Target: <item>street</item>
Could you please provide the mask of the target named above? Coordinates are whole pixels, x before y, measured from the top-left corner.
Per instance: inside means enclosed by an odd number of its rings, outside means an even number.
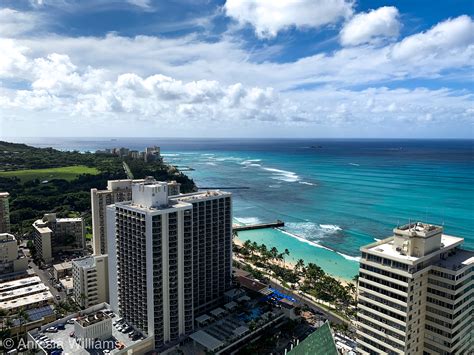
[[[66,300],[66,295],[65,291],[59,291],[54,287],[55,281],[53,282],[50,281],[51,277],[52,277],[50,273],[49,274],[49,269],[45,269],[43,270],[38,267],[33,261],[29,261],[29,266],[31,266],[31,269],[35,271],[36,274],[47,287],[49,287],[51,293],[53,294],[55,303]],[[59,295],[60,299],[58,301],[57,297]]]

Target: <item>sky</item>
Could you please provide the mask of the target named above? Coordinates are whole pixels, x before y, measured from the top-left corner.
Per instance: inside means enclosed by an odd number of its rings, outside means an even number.
[[[472,0],[430,1],[278,0],[122,0],[1,0],[0,5],[0,137],[287,137],[292,138],[323,137],[354,138],[474,138],[473,72],[474,60],[474,4]]]

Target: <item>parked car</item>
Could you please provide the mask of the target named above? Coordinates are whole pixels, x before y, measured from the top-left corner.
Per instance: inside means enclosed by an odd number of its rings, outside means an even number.
[[[44,331],[54,333],[58,331],[57,327],[56,327],[53,326],[48,328]]]

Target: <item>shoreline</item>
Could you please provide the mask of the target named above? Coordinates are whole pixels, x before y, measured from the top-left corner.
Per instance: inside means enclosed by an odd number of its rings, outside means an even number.
[[[353,280],[351,280],[338,276],[332,274],[323,269],[325,273],[329,275],[340,282],[343,286],[347,286],[348,284],[353,283]],[[296,263],[293,261],[289,261],[281,262],[277,261],[273,261],[271,262],[287,269],[293,269],[296,267]],[[239,246],[243,246],[244,241],[238,238],[237,234],[233,239],[234,243]],[[273,247],[272,245],[268,245],[269,248]],[[291,255],[291,249],[289,249],[290,253]],[[305,264],[307,264],[306,260],[305,259]]]

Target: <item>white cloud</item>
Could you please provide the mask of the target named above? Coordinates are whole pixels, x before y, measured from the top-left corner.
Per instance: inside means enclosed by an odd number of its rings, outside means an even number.
[[[238,0],[227,0],[224,6],[225,11],[228,16],[233,18],[241,24],[251,24],[255,29],[256,35],[263,38],[275,37],[277,33],[290,27],[305,28],[314,28],[333,23],[352,15],[353,2],[346,0],[287,0],[283,1],[267,0],[250,0],[246,1]]]
[[[238,131],[246,121],[256,125],[264,123],[276,127],[328,126],[342,130],[346,128],[396,126],[412,123],[421,127],[436,127],[472,124],[472,95],[468,91],[444,89],[439,90],[370,88],[359,91],[347,89],[353,85],[378,86],[381,82],[396,81],[403,86],[403,79],[444,77],[451,72],[459,73],[474,66],[474,45],[467,34],[472,26],[472,19],[464,16],[440,23],[431,30],[410,36],[399,42],[376,46],[370,45],[345,47],[330,53],[321,53],[285,63],[272,62],[264,53],[271,53],[268,47],[249,54],[244,43],[226,34],[219,41],[206,42],[193,35],[176,38],[164,38],[148,36],[126,37],[110,34],[104,37],[69,37],[42,34],[37,37],[0,39],[0,111],[0,117],[29,117],[29,124],[49,119],[83,122],[106,122],[105,116],[140,128],[143,122],[153,123],[172,122],[170,126],[185,129],[208,126],[213,130],[222,127],[235,127]],[[412,49],[412,41],[419,41],[422,58]],[[306,87],[305,91],[295,91],[294,87]],[[405,135],[394,131],[395,136]]]
[[[365,43],[370,43],[383,38],[397,37],[400,29],[399,14],[397,7],[388,6],[384,6],[366,13],[361,13],[354,16],[351,20],[346,23],[340,33],[340,40],[342,45],[359,45]]]
[[[427,31],[406,37],[399,43],[394,46],[392,53],[393,57],[400,60],[417,60],[420,58],[436,58],[457,55],[462,55],[466,48],[470,48],[471,55],[473,51],[472,45],[474,44],[474,22],[468,15],[463,15],[456,18],[447,20],[439,23]]]
[[[21,12],[13,9],[7,8],[0,8],[0,37],[12,37],[24,34],[29,32],[34,29],[38,27],[41,22],[40,17],[36,14],[29,12]]]

